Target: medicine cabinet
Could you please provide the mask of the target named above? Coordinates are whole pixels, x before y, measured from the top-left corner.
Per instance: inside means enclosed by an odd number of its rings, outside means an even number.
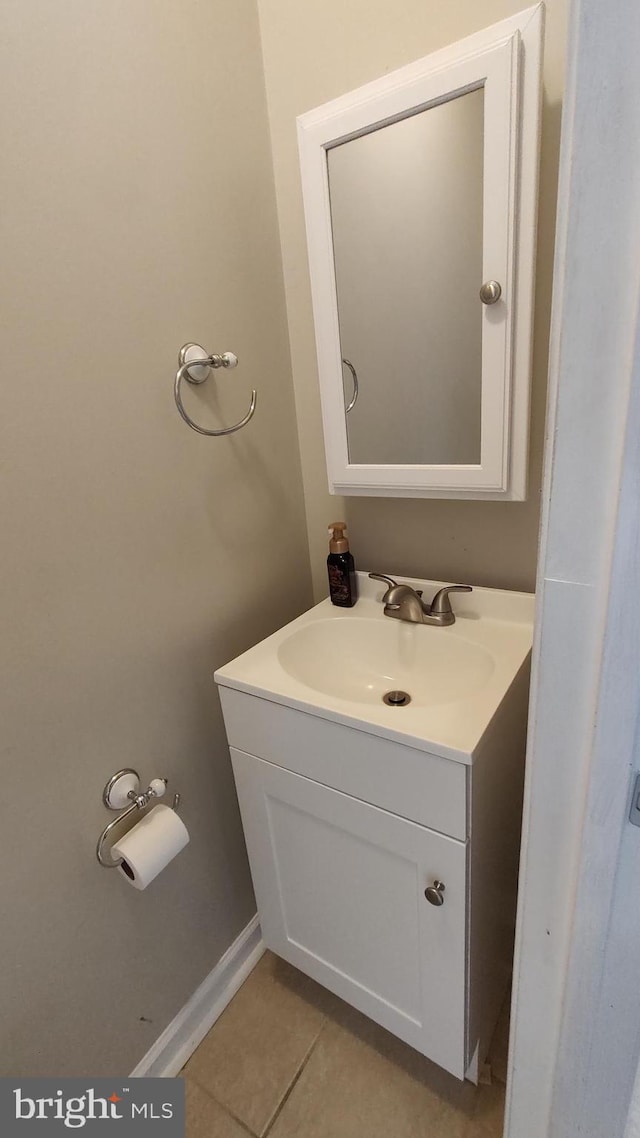
[[[526,496],[537,195],[543,6],[538,5],[300,116],[298,132],[328,475],[331,492],[352,495],[523,500]]]

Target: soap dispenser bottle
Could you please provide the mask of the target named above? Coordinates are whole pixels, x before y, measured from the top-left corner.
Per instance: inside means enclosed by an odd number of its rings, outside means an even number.
[[[345,536],[346,522],[332,523],[329,527],[329,555],[327,560],[330,596],[331,602],[335,605],[342,607],[352,607],[357,601],[357,582],[354,559],[349,550],[349,543]]]

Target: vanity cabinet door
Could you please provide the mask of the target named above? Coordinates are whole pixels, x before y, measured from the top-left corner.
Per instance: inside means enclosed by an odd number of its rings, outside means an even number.
[[[466,845],[233,748],[231,753],[265,945],[459,1078],[463,1078],[466,1069],[465,1026],[466,961]],[[444,882],[443,905],[429,904],[424,890],[436,880]]]

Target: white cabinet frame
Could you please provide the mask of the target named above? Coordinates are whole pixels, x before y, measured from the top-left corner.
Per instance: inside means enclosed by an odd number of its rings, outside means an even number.
[[[264,940],[272,950],[462,1080],[468,1065],[465,1027],[467,996],[466,969],[467,843],[448,837],[231,747],[231,755]],[[446,882],[446,901],[440,908],[428,903],[423,890],[438,878]]]
[[[543,4],[539,4],[468,38],[389,74],[298,118],[298,132],[329,487],[333,494],[523,500],[526,496],[539,137]],[[327,153],[333,146],[480,87],[484,88],[484,175],[483,280],[499,280],[503,293],[498,303],[483,308],[482,366],[481,455],[479,465],[356,464],[349,461],[331,224]]]

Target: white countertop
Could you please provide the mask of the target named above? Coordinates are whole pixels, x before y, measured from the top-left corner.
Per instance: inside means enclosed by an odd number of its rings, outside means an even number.
[[[337,608],[328,598],[215,672],[217,683],[345,725],[468,764],[500,704],[529,655],[533,638],[534,594],[479,588],[450,596],[457,622],[448,627],[414,625],[384,616],[381,600],[387,586],[358,572],[360,596],[353,609]],[[331,675],[332,661],[328,646],[335,641],[337,654],[352,632],[354,643],[366,653],[373,644],[380,655],[379,642],[389,646],[389,677],[401,676],[403,688],[412,694],[412,703],[403,707],[388,707],[375,693],[363,691],[366,698],[350,698],[340,693],[340,668],[349,682],[349,659],[335,655],[334,660],[337,677]],[[394,672],[394,660],[420,659],[420,654],[428,645],[435,703],[429,697],[430,688],[416,668]],[[443,583],[399,576],[398,580],[423,589],[428,601]],[[328,690],[322,690],[299,677],[318,676]],[[297,645],[308,644],[312,657],[304,660]],[[475,667],[466,675],[465,666],[467,652]],[[291,659],[303,662],[298,675]],[[368,662],[358,660],[358,673]],[[312,624],[324,627],[303,632]],[[460,686],[455,671],[460,671]]]

